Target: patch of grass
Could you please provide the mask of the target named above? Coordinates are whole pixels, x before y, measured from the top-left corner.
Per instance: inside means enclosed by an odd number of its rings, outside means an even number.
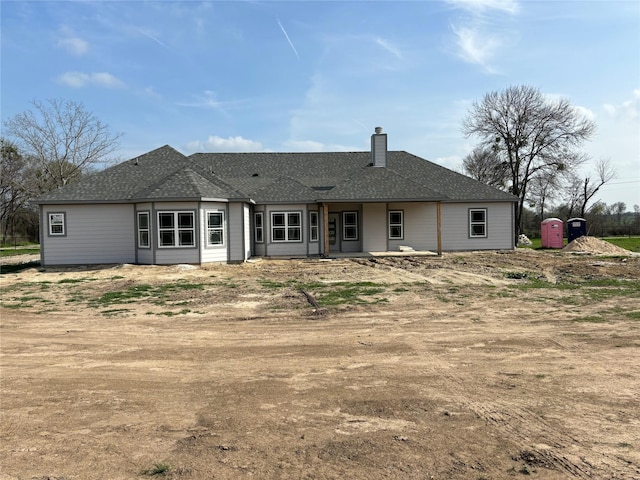
[[[579,317],[573,319],[574,322],[585,323],[605,323],[606,321],[602,316],[596,315],[591,315],[593,316]]]
[[[529,278],[529,273],[527,272],[505,272],[505,277],[509,279],[525,279]]]
[[[359,304],[372,303],[381,301],[380,299],[366,300],[361,297],[371,297],[386,291],[386,285],[380,284],[373,282],[341,282],[329,283],[314,282],[305,284],[299,284],[297,287],[313,293],[319,305],[325,307],[346,304]]]
[[[30,262],[16,264],[0,265],[0,275],[15,273],[31,268],[40,267],[40,261],[32,261]]]
[[[640,311],[633,311],[631,312],[625,312],[624,315],[628,318],[634,320],[640,320]]]
[[[152,468],[146,469],[141,472],[141,475],[153,476],[160,475],[165,475],[171,472],[171,467],[169,464],[161,463],[156,463]]]
[[[16,299],[22,302],[36,301],[40,301],[41,299],[40,297],[34,296],[30,296],[26,295],[26,296],[19,297]]]
[[[3,302],[1,302],[1,304],[3,308],[12,309],[19,309],[24,307],[27,306],[19,303],[14,304],[10,304]]]
[[[124,303],[134,303],[135,301],[152,295],[153,286],[146,284],[143,284],[135,286],[123,291],[115,291],[106,293],[92,303],[100,304],[105,306],[113,304]]]
[[[36,254],[40,253],[40,248],[21,248],[17,249],[6,249],[0,250],[0,257],[6,257],[20,255],[32,254]]]
[[[130,309],[124,308],[120,308],[122,309],[114,309],[104,310],[100,312],[105,316],[110,317],[111,317],[119,315],[125,313],[130,312]]]
[[[640,252],[640,237],[637,236],[633,237],[605,237],[601,239],[604,240],[612,244],[633,252]]]
[[[184,309],[178,312],[170,311],[159,312],[157,315],[162,315],[170,317],[178,315],[183,315],[187,314],[191,312],[192,311],[188,309]]]
[[[267,279],[261,279],[257,281],[262,287],[270,289],[277,289],[285,287],[289,285],[287,283],[279,282]]]
[[[86,281],[90,281],[95,279],[85,278],[79,278],[75,279],[71,278],[68,278],[58,281],[58,284],[73,284],[82,283]]]

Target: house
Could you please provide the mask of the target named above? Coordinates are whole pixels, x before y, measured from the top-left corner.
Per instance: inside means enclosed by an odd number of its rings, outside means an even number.
[[[243,262],[254,256],[328,256],[339,253],[378,252],[398,251],[401,245],[434,252],[514,248],[514,209],[515,197],[406,152],[387,150],[387,135],[379,127],[371,138],[371,152],[299,153],[197,153],[187,157],[169,146],[165,146],[87,177],[79,182],[46,194],[38,199],[41,228],[41,262],[44,266],[78,264],[118,263],[161,264],[223,262]]]

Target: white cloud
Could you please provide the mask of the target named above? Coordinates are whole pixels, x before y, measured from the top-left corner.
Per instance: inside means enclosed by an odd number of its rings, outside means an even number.
[[[519,9],[518,1],[512,0],[447,0],[449,4],[462,8],[476,12],[481,12],[485,10],[497,10],[512,14],[518,13]]]
[[[640,118],[640,89],[634,89],[630,98],[617,105],[609,104],[604,104],[603,107],[606,112],[613,118],[627,120],[635,120]]]
[[[457,38],[457,44],[459,48],[459,54],[466,62],[477,64],[483,67],[488,73],[495,73],[495,69],[491,66],[491,62],[495,54],[502,46],[502,42],[497,36],[489,34],[483,33],[474,27],[458,27],[452,26],[452,29]]]
[[[227,113],[224,108],[242,103],[241,101],[222,101],[218,100],[217,95],[214,91],[209,90],[205,90],[202,95],[193,95],[194,100],[188,101],[176,102],[176,105],[184,107],[202,108],[207,109],[217,110],[223,113]]]
[[[196,140],[188,143],[186,149],[192,152],[198,151],[215,152],[253,152],[264,151],[263,145],[259,142],[244,138],[239,136],[224,138],[217,136],[210,136],[204,142]]]
[[[504,34],[497,34],[496,31],[500,31],[503,18],[492,14],[496,12],[514,16],[519,12],[518,2],[514,0],[448,0],[448,3],[469,12],[462,21],[452,24],[451,28],[455,36],[458,49],[458,55],[467,62],[479,65],[488,73],[497,73],[493,63],[499,52],[514,42]]]
[[[66,72],[58,77],[57,81],[64,85],[75,88],[82,88],[88,86],[95,86],[109,88],[119,88],[124,87],[124,82],[123,82],[112,74],[104,72],[91,73],[75,72]]]
[[[327,144],[311,140],[288,140],[283,143],[283,146],[289,151],[312,152],[324,152],[347,151],[359,150],[357,148],[336,144]]]
[[[574,107],[578,114],[579,114],[585,117],[590,120],[595,121],[596,117],[595,113],[591,110],[585,107],[581,106],[576,106]]]
[[[64,38],[57,41],[57,46],[64,49],[69,53],[79,56],[83,55],[88,52],[89,48],[88,42],[78,37],[74,37],[70,38]]]

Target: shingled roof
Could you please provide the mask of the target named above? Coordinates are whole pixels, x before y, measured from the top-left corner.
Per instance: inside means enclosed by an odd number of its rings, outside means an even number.
[[[126,203],[169,200],[240,200],[258,203],[284,203],[410,201],[477,202],[500,201],[516,201],[516,197],[403,151],[388,151],[386,167],[372,167],[370,152],[290,153],[198,153],[187,157],[167,145],[143,155],[86,177],[79,182],[46,194],[36,200],[38,204],[71,203]]]

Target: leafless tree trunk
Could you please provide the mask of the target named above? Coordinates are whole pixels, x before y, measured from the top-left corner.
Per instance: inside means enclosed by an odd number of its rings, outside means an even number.
[[[600,159],[596,165],[596,172],[597,178],[594,180],[589,177],[585,177],[582,183],[580,215],[583,219],[587,210],[587,206],[589,202],[595,195],[601,187],[611,180],[615,175],[615,171],[608,159]]]

